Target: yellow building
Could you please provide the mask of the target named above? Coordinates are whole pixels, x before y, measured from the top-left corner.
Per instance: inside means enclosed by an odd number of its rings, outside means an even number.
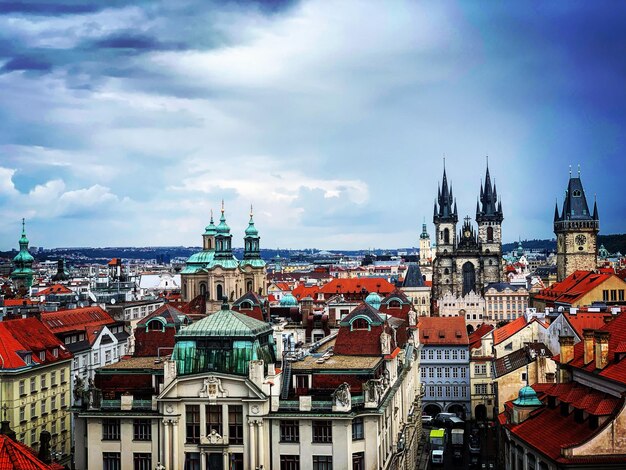
[[[41,433],[44,429],[51,434],[50,450],[54,459],[64,464],[70,461],[71,440],[70,405],[70,367],[72,355],[37,317],[0,321],[0,406],[3,415],[16,433],[19,441],[37,450]]]

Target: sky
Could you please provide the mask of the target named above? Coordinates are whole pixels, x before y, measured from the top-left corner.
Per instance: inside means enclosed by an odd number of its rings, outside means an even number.
[[[597,194],[601,233],[626,233],[626,199],[622,188],[626,170],[626,3],[610,1],[496,2],[324,0],[282,1],[161,1],[6,0],[0,3],[0,251],[17,247],[23,216],[32,246],[198,246],[212,209],[218,218],[222,199],[235,246],[242,246],[251,204],[263,248],[367,249],[417,246],[424,218],[433,236],[432,211],[444,163],[457,200],[460,218],[474,213],[487,158],[503,204],[503,241],[551,237],[555,200],[562,204],[570,167],[575,175],[579,168],[590,205]]]

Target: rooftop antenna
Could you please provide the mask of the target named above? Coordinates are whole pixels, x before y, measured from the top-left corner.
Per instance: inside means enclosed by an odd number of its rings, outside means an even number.
[[[580,179],[581,173],[580,164],[578,164],[578,176]]]
[[[569,165],[569,175],[571,179],[572,173],[572,167],[573,166]]]

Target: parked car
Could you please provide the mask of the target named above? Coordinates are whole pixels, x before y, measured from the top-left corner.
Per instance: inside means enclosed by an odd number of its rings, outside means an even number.
[[[422,415],[421,420],[421,421],[423,425],[428,425],[432,424],[433,418],[432,416],[428,415]]]
[[[456,414],[452,413],[445,413],[441,412],[443,413],[438,413],[433,420],[433,425],[437,427],[445,427],[446,423],[446,420],[450,418],[457,418]]]

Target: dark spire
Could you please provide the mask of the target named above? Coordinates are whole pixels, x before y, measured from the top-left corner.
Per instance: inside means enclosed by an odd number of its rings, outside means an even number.
[[[503,218],[501,210],[501,206],[498,202],[497,191],[495,181],[492,185],[492,182],[487,159],[487,165],[484,186],[481,181],[481,184],[479,200],[481,204],[479,208],[477,209],[476,220],[479,223],[483,221],[492,221],[501,222]]]
[[[594,205],[593,214],[592,216],[593,220],[598,221],[599,219],[597,205],[597,200],[595,194],[594,196]]]
[[[558,205],[558,201],[556,201],[555,204],[554,221],[555,222],[557,222],[559,219]]]
[[[433,223],[444,222],[452,222],[456,223],[458,219],[455,210],[453,211],[453,206],[454,199],[451,185],[449,185],[445,168],[445,161],[444,166],[442,182],[441,186],[438,189],[438,194],[435,206]]]

